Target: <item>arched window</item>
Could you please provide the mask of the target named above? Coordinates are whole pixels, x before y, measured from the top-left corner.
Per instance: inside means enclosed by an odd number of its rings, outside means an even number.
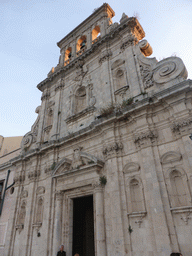
[[[76,92],[75,97],[75,102],[76,106],[75,111],[77,113],[81,111],[86,108],[86,90],[84,86],[80,87]]]
[[[100,38],[100,28],[101,27],[97,26],[92,30],[92,44],[93,44],[99,40]]]
[[[186,206],[188,205],[187,198],[186,190],[184,185],[182,176],[180,172],[176,170],[175,170],[170,173],[171,186],[172,190],[173,207],[177,207]]]
[[[133,178],[130,182],[130,190],[131,200],[132,212],[138,212],[146,210],[144,208],[144,200],[143,196],[142,187],[140,183],[137,179]]]
[[[43,200],[41,197],[38,201],[37,208],[36,219],[36,223],[42,223],[43,215]]]
[[[77,52],[77,56],[81,55],[86,49],[87,43],[87,39],[85,35],[82,35],[84,36],[80,36],[82,37],[78,39],[76,47]]]
[[[121,87],[128,85],[126,83],[125,74],[123,70],[122,69],[118,69],[116,73],[116,86],[117,86],[116,90],[121,89],[119,88],[123,88]]]
[[[68,63],[69,64],[70,61],[72,56],[72,49],[70,46],[65,52],[65,60],[64,65],[65,67]]]

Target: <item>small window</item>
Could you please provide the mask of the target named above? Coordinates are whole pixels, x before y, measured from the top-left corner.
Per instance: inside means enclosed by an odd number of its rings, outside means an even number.
[[[92,30],[92,44],[93,44],[99,40],[100,38],[100,28],[101,27],[97,26]]]

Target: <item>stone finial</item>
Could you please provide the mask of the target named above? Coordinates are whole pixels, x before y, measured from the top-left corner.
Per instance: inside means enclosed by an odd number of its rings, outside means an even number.
[[[125,13],[123,13],[121,19],[120,18],[120,23],[122,23],[129,18],[128,17]]]

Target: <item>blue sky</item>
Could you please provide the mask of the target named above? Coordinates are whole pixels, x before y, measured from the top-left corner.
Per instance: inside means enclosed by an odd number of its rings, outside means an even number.
[[[36,107],[41,104],[41,93],[36,87],[37,84],[46,78],[48,73],[52,67],[57,65],[60,52],[55,44],[92,13],[94,9],[102,5],[104,1],[72,0],[68,1],[56,0],[0,0],[0,88],[0,134],[5,137],[12,136],[19,136],[23,135],[29,131],[37,116],[35,112]],[[151,0],[145,1],[137,0],[133,1],[123,0],[109,0],[108,2],[116,14],[112,22],[119,22],[123,11],[130,17],[138,14],[140,22],[146,34],[146,38],[149,42],[153,49],[153,55],[150,57],[155,57],[159,60],[174,54],[183,59],[185,65],[188,71],[188,78],[192,78],[192,63],[191,59],[192,51],[192,1],[186,0],[165,0],[161,1]]]

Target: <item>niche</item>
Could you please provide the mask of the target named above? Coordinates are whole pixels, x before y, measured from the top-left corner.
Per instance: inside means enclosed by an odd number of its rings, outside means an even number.
[[[132,179],[131,180],[129,186],[130,186],[130,190],[131,204],[132,212],[140,212],[145,211],[144,204],[144,200],[142,186],[138,179],[134,178]]]
[[[75,113],[81,112],[84,108],[85,109],[87,104],[86,103],[86,90],[84,86],[80,87],[76,92],[75,97]]]

